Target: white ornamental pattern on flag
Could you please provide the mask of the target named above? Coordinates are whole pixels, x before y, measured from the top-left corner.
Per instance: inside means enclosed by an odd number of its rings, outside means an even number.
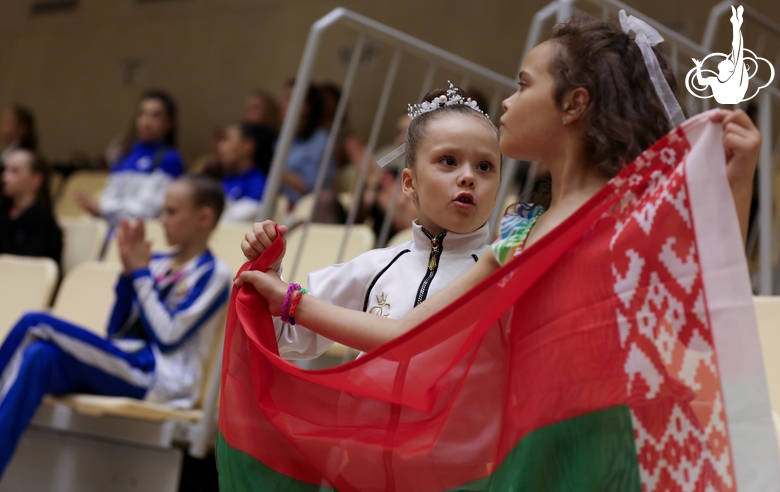
[[[612,181],[619,190],[630,190],[614,208],[615,232],[610,243],[611,270],[614,278],[614,289],[620,300],[616,314],[625,370],[637,456],[643,491],[691,490],[736,490],[711,327],[706,312],[703,284],[685,179],[685,161],[690,145],[683,130],[678,128],[636,159],[634,176]],[[646,241],[636,241],[636,237],[645,237]]]

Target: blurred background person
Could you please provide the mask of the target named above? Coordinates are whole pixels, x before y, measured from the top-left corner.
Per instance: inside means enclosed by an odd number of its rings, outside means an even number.
[[[121,156],[111,167],[107,185],[99,201],[85,193],[78,194],[77,200],[84,210],[95,216],[102,216],[114,227],[122,218],[156,218],[160,213],[167,187],[173,180],[184,172],[184,162],[176,147],[177,119],[177,107],[173,97],[162,91],[149,91],[141,97],[132,127],[122,145]]]
[[[20,105],[12,105],[0,114],[0,147],[2,151],[0,154],[0,170],[1,170],[8,155],[15,149],[26,149],[34,152],[38,150],[38,139],[35,122],[35,118],[33,112],[29,109]]]
[[[38,154],[26,149],[17,149],[10,152],[6,159],[6,165],[2,173],[2,200],[0,200],[0,254],[8,254],[52,258],[59,266],[63,244],[62,233],[53,215],[48,185],[48,168],[45,162]]]
[[[279,125],[279,108],[277,102],[271,95],[264,91],[257,89],[250,92],[245,99],[241,113],[241,122],[251,125],[261,127],[269,127],[278,131]]]
[[[246,123],[237,123],[227,126],[217,147],[217,158],[220,168],[221,180],[226,200],[226,204],[221,220],[227,222],[253,221],[257,219],[266,181],[266,173],[261,169],[270,165],[270,146],[266,140],[261,127],[250,125]],[[265,166],[260,165],[261,160]]]
[[[285,194],[293,204],[299,200],[301,196],[311,192],[314,187],[319,167],[327,146],[328,134],[320,125],[322,120],[323,104],[320,92],[315,86],[310,86],[307,91],[295,136],[291,145],[282,177],[281,192]],[[282,119],[286,116],[295,81],[291,80],[286,84],[284,94],[280,108]],[[326,175],[326,185],[333,174],[333,167],[331,162]]]

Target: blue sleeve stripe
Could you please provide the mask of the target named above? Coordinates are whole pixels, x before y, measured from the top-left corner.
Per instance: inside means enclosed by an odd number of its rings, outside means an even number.
[[[190,291],[187,298],[177,305],[170,313],[172,316],[191,307],[203,292],[213,276],[215,270],[213,263],[210,269],[205,273],[201,277],[196,284]]]
[[[177,349],[186,341],[212,316],[228,301],[230,288],[226,287],[221,292],[204,312],[181,338],[174,343],[170,344],[164,343],[158,339],[154,330],[146,317],[145,313],[141,309],[141,317],[145,328],[152,339],[162,352],[168,352]]]

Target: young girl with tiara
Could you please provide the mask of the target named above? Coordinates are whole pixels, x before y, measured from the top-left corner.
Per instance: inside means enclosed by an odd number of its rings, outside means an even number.
[[[497,269],[554,229],[586,202],[625,166],[682,120],[682,112],[676,100],[677,85],[668,62],[648,41],[642,22],[621,14],[625,30],[615,23],[585,16],[556,25],[548,39],[529,52],[519,74],[518,91],[504,101],[500,129],[500,147],[504,154],[515,159],[545,162],[552,174],[552,188],[548,203],[518,207],[519,213],[509,215],[502,220],[501,237],[492,247],[492,254],[484,254],[474,267],[399,321],[346,310],[310,296],[300,296],[294,315],[296,321],[328,338],[364,351],[370,350],[409,330],[465,293]],[[727,162],[727,174],[744,239],[746,234],[752,185],[761,135],[744,112],[721,110],[710,117],[714,121],[723,123],[723,144]],[[250,282],[267,299],[272,313],[280,313],[289,287],[275,275],[246,270],[236,283]],[[645,61],[650,64],[657,84],[668,84],[658,95]]]
[[[344,264],[334,265],[309,274],[308,283],[311,294],[331,304],[385,318],[400,319],[431,295],[452,282],[471,268],[486,251],[489,233],[486,222],[495,205],[500,182],[501,164],[497,130],[488,118],[461,90],[452,86],[431,91],[423,99],[424,110],[415,112],[407,133],[406,144],[406,167],[402,173],[402,189],[417,209],[417,218],[413,223],[413,239],[393,247],[369,251]],[[289,359],[314,358],[332,345],[332,341],[296,324],[290,313],[282,313],[281,318],[274,318],[280,354]],[[257,258],[277,236],[274,222],[257,223],[247,234],[241,248],[249,259]],[[300,286],[293,284],[287,303],[300,301],[291,297]],[[270,267],[279,274],[282,256]],[[284,235],[288,228],[279,225],[279,232]]]

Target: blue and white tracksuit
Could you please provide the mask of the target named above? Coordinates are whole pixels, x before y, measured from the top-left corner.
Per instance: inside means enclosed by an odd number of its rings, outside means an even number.
[[[121,275],[116,285],[116,298],[105,338],[43,312],[33,312],[23,316],[0,347],[0,477],[10,459],[18,441],[46,393],[84,392],[113,396],[125,396],[184,407],[193,406],[199,398],[204,366],[209,354],[218,325],[224,319],[219,314],[228,301],[232,275],[228,267],[206,251],[175,272],[171,272],[172,255],[155,255],[147,268],[135,270],[131,276]]]
[[[160,214],[168,185],[185,171],[182,158],[178,151],[161,143],[139,142],[133,144],[129,153],[117,161],[112,167],[104,190],[100,199],[101,214],[114,226],[123,218],[155,218]]]
[[[240,174],[222,177],[222,186],[226,201],[224,210],[221,216],[221,222],[251,222],[257,220],[266,181],[266,174],[254,166]]]

